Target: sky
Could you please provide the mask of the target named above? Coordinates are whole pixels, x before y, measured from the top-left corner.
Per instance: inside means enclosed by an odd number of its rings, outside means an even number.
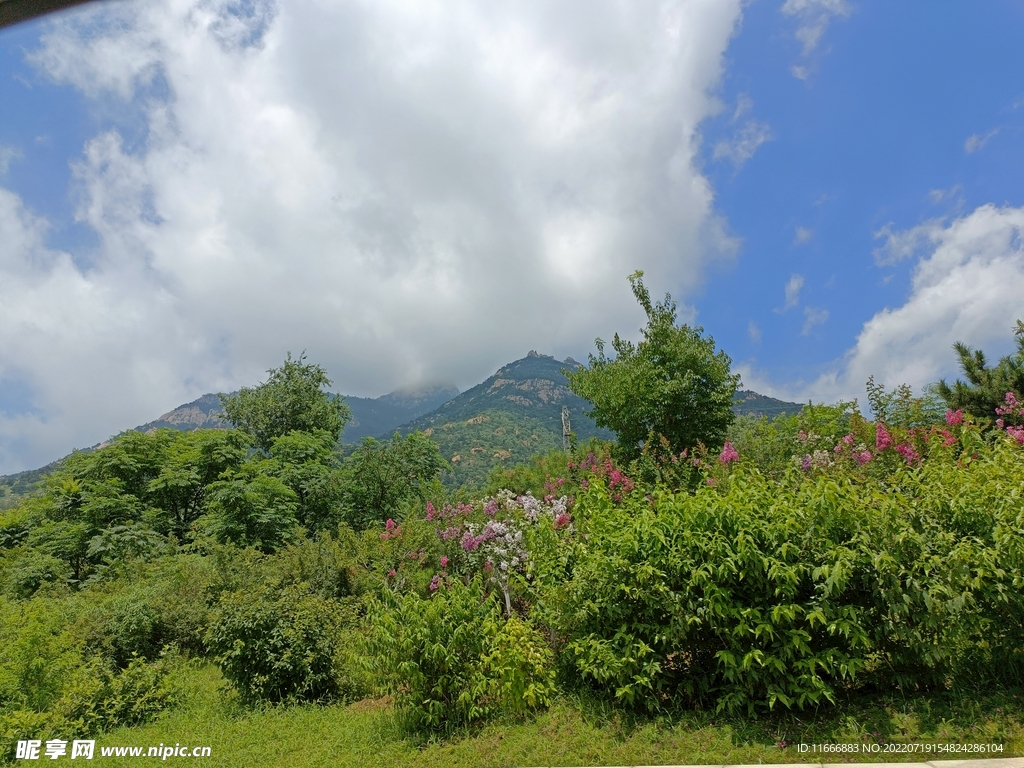
[[[323,365],[340,393],[373,397],[404,386],[449,382],[466,389],[530,350],[584,361],[598,338],[638,338],[644,319],[626,277],[639,268],[652,295],[672,294],[682,322],[699,324],[729,355],[746,388],[793,401],[863,398],[867,376],[890,387],[956,377],[955,340],[982,348],[994,359],[1013,350],[1013,321],[1024,316],[1024,47],[1024,4],[1010,0],[966,4],[853,0],[545,0],[497,4],[480,0],[108,0],[0,31],[0,474],[37,467],[205,394],[257,383],[291,351]]]

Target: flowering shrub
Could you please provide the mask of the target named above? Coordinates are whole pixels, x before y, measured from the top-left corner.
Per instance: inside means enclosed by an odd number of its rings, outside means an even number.
[[[883,689],[944,685],[1020,664],[1024,633],[1018,617],[1024,614],[1024,536],[1020,515],[1020,490],[1024,485],[1024,452],[1011,440],[985,444],[973,424],[951,424],[958,445],[945,447],[949,430],[882,427],[890,442],[869,463],[857,466],[861,435],[837,442],[842,449],[811,453],[808,471],[793,467],[782,483],[772,483],[744,462],[730,463],[728,481],[687,493],[656,485],[618,505],[598,482],[577,500],[575,516],[581,537],[566,585],[546,596],[557,633],[566,639],[565,658],[584,679],[626,704],[654,710],[682,699],[710,701],[725,710],[807,706],[834,699],[837,689],[871,683]]]
[[[526,573],[530,563],[530,555],[527,549],[527,531],[544,521],[556,528],[566,529],[571,526],[570,499],[564,496],[557,499],[549,495],[542,501],[529,494],[517,496],[510,491],[503,490],[470,504],[445,504],[439,509],[428,503],[425,518],[440,525],[436,530],[444,552],[439,561],[442,571],[434,576],[430,591],[435,591],[450,577],[460,575],[466,582],[474,575],[481,575],[487,585],[496,587],[503,599],[506,615],[511,615],[514,583]]]

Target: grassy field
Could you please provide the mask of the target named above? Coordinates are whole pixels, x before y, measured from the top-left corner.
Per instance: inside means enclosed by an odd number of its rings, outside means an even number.
[[[403,737],[400,725],[387,700],[364,701],[347,706],[308,706],[245,710],[223,690],[218,670],[207,666],[192,671],[183,682],[188,692],[181,705],[157,721],[143,727],[116,730],[98,739],[97,758],[110,765],[133,762],[131,758],[100,758],[99,746],[210,745],[213,754],[202,765],[263,768],[335,765],[364,767],[439,766],[451,767],[623,765],[886,761],[890,762],[961,758],[965,755],[864,753],[824,756],[798,752],[798,744],[857,744],[862,751],[866,745],[893,743],[948,744],[1001,744],[1003,749],[986,757],[1024,756],[1024,693],[1005,692],[986,696],[950,695],[850,701],[827,711],[758,719],[721,718],[709,713],[690,713],[670,719],[633,722],[607,707],[565,698],[533,719],[492,724],[456,738],[425,742]],[[169,757],[166,762],[175,763],[193,759]]]

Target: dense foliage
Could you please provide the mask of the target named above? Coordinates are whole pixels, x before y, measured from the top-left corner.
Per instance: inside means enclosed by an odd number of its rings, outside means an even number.
[[[723,351],[715,352],[714,339],[702,335],[703,329],[676,325],[676,306],[669,295],[661,303],[653,304],[639,270],[630,277],[633,293],[646,312],[648,322],[641,341],[636,345],[615,335],[612,345],[616,357],[606,357],[602,340],[597,340],[598,356],[590,355],[589,366],[567,373],[572,391],[592,402],[596,424],[616,432],[619,452],[627,460],[635,459],[646,441],[664,438],[675,452],[701,445],[719,447],[733,416],[733,403],[740,376],[730,374],[731,360]]]
[[[861,691],[931,691],[1021,679],[1024,662],[1024,406],[1011,390],[984,420],[900,388],[869,384],[870,418],[853,403],[807,406],[796,416],[739,419],[713,440],[679,443],[651,427],[625,455],[602,440],[537,456],[531,465],[494,469],[485,491],[451,490],[438,481],[446,465],[436,443],[421,433],[362,443],[345,455],[319,415],[325,401],[316,396],[285,432],[257,435],[242,429],[125,434],[99,450],[72,455],[35,496],[0,514],[0,750],[23,738],[77,737],[151,719],[180,700],[185,669],[214,664],[239,706],[346,700],[389,694],[408,728],[446,734],[496,716],[522,717],[573,690],[640,714],[691,707],[744,713],[826,706]],[[675,329],[670,299],[648,316]],[[735,385],[725,360],[717,380],[722,392]]]
[[[324,389],[332,383],[321,366],[305,363],[305,353],[293,360],[290,353],[281,367],[270,370],[268,380],[255,388],[245,387],[235,394],[222,396],[222,405],[227,421],[252,436],[254,444],[265,451],[269,451],[274,439],[284,436],[294,431],[307,432],[323,431],[338,439],[345,425],[351,418],[351,411],[341,398],[329,395]]]

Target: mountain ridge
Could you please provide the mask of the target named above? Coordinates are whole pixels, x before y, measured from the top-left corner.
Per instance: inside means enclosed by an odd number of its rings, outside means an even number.
[[[599,428],[586,413],[591,404],[570,391],[563,370],[583,367],[572,356],[560,361],[532,350],[526,356],[501,366],[493,375],[462,393],[452,384],[404,388],[373,398],[345,397],[353,415],[343,434],[343,441],[350,445],[365,437],[385,439],[396,431],[404,435],[421,429],[440,445],[443,457],[453,466],[448,482],[482,481],[493,466],[520,463],[535,453],[560,447],[562,442],[561,406],[569,408],[571,430],[581,442],[593,437],[612,439],[612,433]],[[223,428],[219,394],[208,393],[132,430],[146,432],[164,427],[185,431],[203,428]],[[740,390],[734,408],[736,415],[775,416],[800,412],[801,404],[783,401],[748,390]],[[60,465],[62,458],[36,469],[0,477],[0,509],[10,495],[20,496]]]

